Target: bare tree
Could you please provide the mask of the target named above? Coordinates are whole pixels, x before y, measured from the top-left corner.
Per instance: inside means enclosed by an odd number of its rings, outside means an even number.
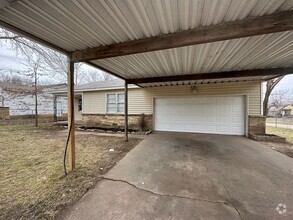
[[[43,60],[52,70],[50,73],[50,76],[59,82],[67,82],[67,76],[68,70],[67,72],[68,64],[67,58],[65,55],[50,49],[39,44],[29,40],[19,35],[17,35],[3,29],[0,29],[0,46],[9,43],[12,50],[19,54],[26,56],[29,54],[35,54],[41,56]],[[86,82],[90,82],[98,80],[108,80],[112,78],[109,74],[103,73],[101,77],[96,79],[92,76],[96,75],[91,71],[82,71],[83,63],[75,63],[75,69],[74,80],[76,85]],[[100,73],[96,70],[97,74]]]
[[[107,81],[114,79],[115,78],[111,75],[104,72],[100,72],[95,70],[92,70],[88,71],[83,71],[84,81],[88,83],[90,82]]]
[[[15,51],[17,55],[21,55],[27,58],[32,55],[42,57],[42,61],[47,64],[47,66],[53,71],[50,71],[50,76],[58,81],[65,82],[67,81],[67,57],[60,53],[50,49],[23,37],[12,33],[3,29],[0,29],[0,45],[9,44],[11,50]],[[76,84],[80,83],[80,75],[79,70],[83,63],[75,63],[75,82]]]
[[[4,29],[0,29],[0,45],[9,44],[12,50],[16,52],[17,56],[19,54],[26,56],[32,54],[43,57],[41,58],[48,66],[53,71],[50,71],[50,76],[59,82],[67,82],[67,73],[68,73],[67,69],[68,67],[67,58],[65,55],[50,49],[32,41],[27,39],[22,36],[9,32]],[[74,67],[75,69],[74,80],[76,85],[87,82],[101,81],[105,81],[113,79],[114,77],[106,73],[100,71],[94,70],[92,71],[88,70],[86,71],[82,70],[84,63],[75,63]]]
[[[282,80],[284,76],[283,76],[273,79],[267,81],[266,85],[266,89],[265,96],[263,102],[263,115],[266,116],[267,116],[269,108],[269,99],[272,92],[276,85]]]
[[[27,64],[29,65],[28,67],[29,71],[28,76],[33,79],[34,88],[35,106],[35,126],[38,127],[38,81],[40,76],[45,74],[46,71],[44,63],[42,61],[41,56],[37,56],[34,58],[30,57]]]
[[[14,85],[23,86],[28,85],[32,82],[29,79],[18,74],[17,73],[16,75],[14,70],[0,69],[0,81],[1,85],[5,87],[5,85],[13,84]]]
[[[271,96],[270,94],[269,104],[269,108],[271,107],[275,107],[277,108],[282,107],[286,105],[292,104],[293,102],[293,95],[288,89],[286,90],[279,90],[275,92],[272,92]]]
[[[11,48],[10,49],[16,52],[17,55],[22,54],[38,54],[46,59],[48,57],[47,54],[50,49],[47,48],[30,40],[29,40],[22,36],[18,35],[15,34],[4,29],[0,29],[0,45],[5,45],[9,44]]]
[[[101,80],[99,81],[108,81],[113,79],[115,78],[111,75],[107,73],[103,72],[101,74]]]
[[[48,49],[46,55],[45,54],[47,63],[54,72],[53,76],[57,78],[56,79],[61,82],[67,82],[68,66],[68,61],[66,56],[58,52]],[[83,65],[83,63],[75,63],[74,66],[74,81],[76,85],[82,83],[82,77],[85,73],[81,71],[81,69]]]
[[[34,95],[35,107],[35,126],[38,127],[38,94],[42,92],[41,87],[40,89],[38,84],[40,76],[47,75],[48,72],[46,63],[44,61],[42,56],[38,56],[34,55],[24,54],[27,58],[25,63],[22,64],[26,67],[24,70],[17,71],[13,70],[9,70],[10,78],[7,77],[7,76],[2,79],[2,86],[4,90],[10,94],[10,98],[14,98],[20,96],[25,96],[29,94]]]

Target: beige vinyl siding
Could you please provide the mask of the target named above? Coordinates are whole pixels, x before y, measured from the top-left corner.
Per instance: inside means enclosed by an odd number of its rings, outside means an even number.
[[[83,114],[104,114],[106,111],[105,99],[106,93],[111,92],[109,91],[93,91],[89,92],[84,92],[83,95]]]
[[[192,93],[190,86],[170,86],[164,87],[142,88],[129,89],[129,114],[139,114],[143,113],[148,114],[153,114],[153,98],[160,97],[190,96],[209,96],[232,95],[247,95],[248,99],[248,115],[261,115],[261,82],[234,83],[206,84],[196,85],[197,89],[197,93]],[[84,92],[83,97],[83,108],[84,106],[83,114],[106,114],[106,94],[109,93],[123,92],[123,90],[109,90],[107,91]]]

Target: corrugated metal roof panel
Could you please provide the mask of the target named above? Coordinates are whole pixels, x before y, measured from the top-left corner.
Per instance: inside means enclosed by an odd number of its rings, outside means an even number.
[[[231,40],[192,46],[145,53],[105,59],[93,61],[94,63],[119,74],[125,78],[142,78],[172,75],[218,72],[254,69],[260,69],[284,67],[292,66],[293,58],[293,32],[283,32],[272,34]]]
[[[277,12],[293,10],[293,0],[183,0],[101,0],[93,1],[63,0],[18,0],[0,9],[0,19],[68,51],[72,51],[123,42],[175,32],[232,21],[244,19],[251,16],[260,16]],[[224,41],[174,49],[144,53],[95,61],[93,62],[125,78],[139,78],[159,76],[240,70],[248,69],[286,67],[292,65],[293,55],[293,31]]]
[[[219,1],[209,0],[187,0],[183,1],[179,0],[115,0],[84,1],[72,0],[52,0],[48,1],[32,0],[19,0],[0,10],[0,19],[55,44],[60,47],[70,51],[103,45],[106,45],[170,33],[231,21],[243,19],[250,16],[259,16],[273,13],[277,11],[282,11],[293,10],[293,5],[292,0],[223,0]]]

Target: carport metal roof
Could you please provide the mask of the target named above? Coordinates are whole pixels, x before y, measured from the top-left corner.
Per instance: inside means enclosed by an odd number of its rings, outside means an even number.
[[[293,0],[287,0],[143,0],[89,0],[85,1],[71,0],[0,0],[0,25],[6,28],[35,40],[70,56],[74,62],[84,61],[115,75],[127,81],[142,86],[155,86],[196,83],[214,83],[236,81],[260,81],[265,80],[293,72]]]
[[[128,84],[132,83],[141,86],[159,86],[179,84],[224,82],[225,81],[259,81],[268,79],[293,72],[293,0],[160,0],[4,0],[0,0],[0,25],[10,30],[64,53],[69,57],[68,86],[68,123],[69,133],[67,141],[70,145],[69,152],[69,167],[71,172],[75,167],[74,96],[74,62],[86,62],[125,80],[125,140],[128,140]]]

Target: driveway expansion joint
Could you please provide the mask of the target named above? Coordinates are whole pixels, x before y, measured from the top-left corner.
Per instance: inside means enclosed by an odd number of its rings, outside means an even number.
[[[134,184],[131,183],[125,180],[115,179],[110,178],[102,176],[104,177],[101,178],[105,180],[119,182],[127,184],[141,191],[152,194],[156,196],[166,197],[175,198],[186,199],[196,201],[198,201],[210,203],[215,203],[227,205],[230,204],[232,207],[233,205],[233,204],[229,202],[221,201],[215,201],[204,199],[192,197],[182,196],[166,194],[163,194],[155,192],[145,189],[139,187]]]

